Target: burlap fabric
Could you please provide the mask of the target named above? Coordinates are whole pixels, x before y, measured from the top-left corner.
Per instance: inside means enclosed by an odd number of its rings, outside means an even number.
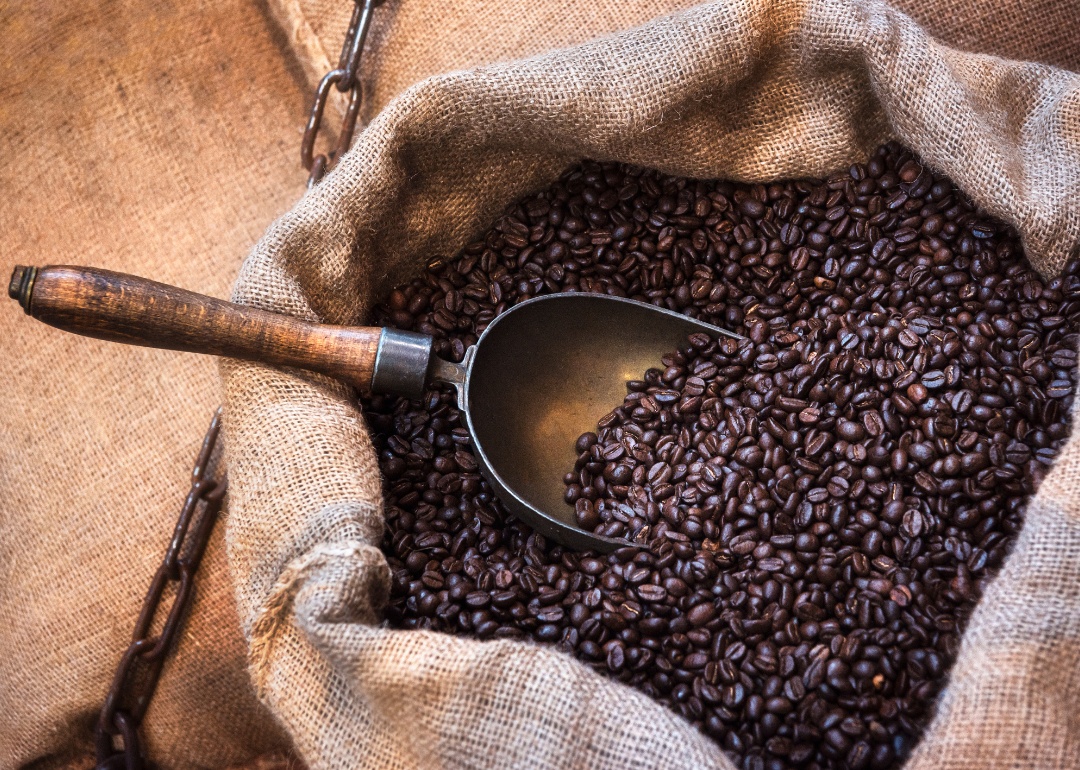
[[[512,60],[588,41],[598,35],[639,25],[659,15],[695,5],[694,0],[670,0],[587,3],[576,0],[525,1],[521,0],[464,0],[433,8],[429,3],[406,0],[387,0],[375,13],[359,75],[366,90],[361,116],[365,123],[406,88],[427,77],[469,67]],[[990,3],[977,0],[896,0],[891,5],[911,15],[930,35],[964,50],[1053,65],[1080,72],[1080,49],[1074,33],[1080,21],[1080,8],[1067,0],[1010,0]],[[270,11],[281,26],[311,87],[336,64],[352,11],[352,4],[329,0],[268,0]],[[332,103],[341,114],[347,101],[332,90]],[[335,120],[334,110],[328,112],[328,122]]]
[[[178,5],[154,0],[93,0],[77,3],[6,2],[0,6],[0,270],[5,285],[14,264],[83,264],[130,272],[225,297],[242,260],[266,227],[302,194],[306,175],[299,169],[297,128],[305,118],[306,85],[290,66],[284,36],[256,2],[241,0]],[[0,302],[0,688],[0,767],[86,765],[96,718],[190,484],[191,464],[220,395],[215,363],[209,359],[109,344],[61,333],[29,319],[5,294]],[[196,586],[194,605],[144,724],[143,738],[152,758],[168,768],[220,768],[288,742],[251,687],[225,555],[223,526],[219,525]]]
[[[963,52],[934,40],[906,15],[873,0],[709,3],[649,22],[641,28],[538,56],[434,77],[406,90],[375,118],[337,169],[270,230],[245,263],[233,295],[241,303],[334,323],[361,323],[378,292],[439,254],[451,254],[495,217],[507,202],[543,186],[579,157],[624,161],[685,175],[753,180],[825,174],[860,159],[885,138],[898,138],[960,184],[980,205],[1019,227],[1033,264],[1050,275],[1074,252],[1080,223],[1080,76],[1063,69]],[[377,624],[390,576],[377,546],[382,528],[377,465],[352,393],[326,378],[234,362],[224,362],[227,455],[233,487],[228,534],[229,556],[255,684],[312,768],[515,767],[731,767],[719,748],[665,709],[554,652],[513,642],[473,642],[425,632],[393,631]],[[1068,768],[1080,766],[1080,606],[1080,439],[1067,446],[1027,513],[1027,524],[1005,567],[976,612],[932,727],[907,766],[914,768]],[[1048,22],[1076,29],[1075,7],[1015,5],[994,28],[1001,53],[1024,51],[1023,34],[1046,32],[1050,43],[1027,50],[1046,61],[1075,63]]]

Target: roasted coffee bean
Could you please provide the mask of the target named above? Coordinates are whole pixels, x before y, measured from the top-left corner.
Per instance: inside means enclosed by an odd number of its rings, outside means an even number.
[[[680,179],[612,164],[586,163],[567,172],[551,188],[509,208],[492,229],[458,255],[392,292],[373,320],[434,335],[436,354],[458,361],[496,315],[534,294],[579,290],[630,297],[745,334],[752,345],[696,335],[627,385],[628,400],[575,443],[576,465],[567,469],[566,498],[582,527],[632,539],[637,545],[608,555],[571,552],[534,533],[503,508],[478,470],[452,390],[432,389],[418,402],[376,395],[363,401],[385,485],[387,532],[383,546],[392,575],[387,618],[392,625],[495,639],[518,637],[554,647],[670,706],[716,739],[741,767],[895,768],[906,758],[927,721],[973,605],[1022,524],[1023,506],[1068,436],[1080,295],[1080,261],[1068,264],[1063,281],[1047,284],[1027,266],[1014,233],[986,221],[964,195],[897,145],[889,144],[862,165],[826,180],[753,185]]]
[[[922,375],[921,384],[928,389],[933,390],[943,387],[946,383],[945,373],[939,370],[931,370]]]

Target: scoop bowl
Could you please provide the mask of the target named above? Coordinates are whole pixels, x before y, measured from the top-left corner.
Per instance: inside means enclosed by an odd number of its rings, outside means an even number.
[[[688,335],[697,332],[746,340],[741,336],[680,314],[623,298],[595,294],[571,293],[544,296],[522,302],[492,321],[464,360],[464,380],[458,391],[458,403],[466,418],[480,469],[506,507],[540,533],[572,548],[609,552],[632,543],[583,531],[574,520],[574,509],[564,501],[563,476],[575,466],[575,442],[582,433],[596,430],[597,421],[624,401],[627,381],[640,380],[647,369],[658,366],[662,356],[684,345]]]

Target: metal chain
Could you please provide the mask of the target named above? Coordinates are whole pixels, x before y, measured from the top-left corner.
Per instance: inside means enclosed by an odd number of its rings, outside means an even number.
[[[357,76],[364,45],[370,25],[374,8],[382,5],[385,0],[355,0],[355,5],[337,67],[326,74],[319,84],[301,145],[301,159],[303,168],[309,171],[308,188],[316,185],[350,147],[362,99],[363,88]],[[335,87],[340,92],[349,94],[349,103],[343,121],[336,148],[327,154],[314,155],[314,147],[331,87]]]
[[[193,596],[193,581],[218,516],[227,487],[225,476],[218,480],[206,477],[208,464],[216,443],[220,425],[221,407],[216,410],[192,471],[192,486],[184,504],[162,563],[152,580],[136,623],[132,642],[122,657],[100,715],[95,732],[97,770],[140,770],[148,765],[142,755],[137,732],[154,693],[166,656],[172,647],[185,612]],[[149,635],[166,589],[176,583],[175,594],[160,633],[156,637]],[[200,503],[204,503],[202,514],[192,528]],[[120,736],[122,748],[114,747],[114,736]]]

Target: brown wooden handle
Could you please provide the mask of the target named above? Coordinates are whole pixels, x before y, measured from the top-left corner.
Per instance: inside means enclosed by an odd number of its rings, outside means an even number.
[[[223,356],[313,370],[367,389],[371,383],[382,332],[380,328],[346,327],[312,324],[292,317],[246,307],[138,277],[100,269],[70,266],[15,267],[8,294],[20,302],[27,314],[51,326],[84,336],[142,346]]]

